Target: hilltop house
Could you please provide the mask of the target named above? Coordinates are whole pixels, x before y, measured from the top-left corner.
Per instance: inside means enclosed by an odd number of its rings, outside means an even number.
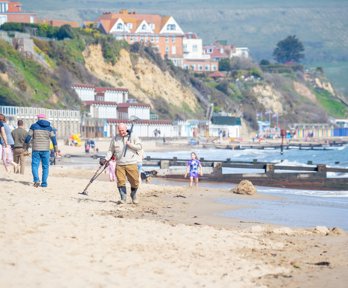
[[[19,2],[15,2],[7,0],[0,0],[0,25],[9,22],[31,23],[36,23],[37,21],[37,17],[35,13],[25,12],[22,11],[22,4]]]
[[[40,24],[46,24],[55,27],[60,27],[64,25],[69,25],[74,28],[79,28],[80,26],[80,24],[78,22],[74,21],[61,20],[53,19],[39,19],[38,22]]]
[[[157,50],[163,58],[167,57],[169,59],[177,66],[182,67],[183,53],[183,43],[184,33],[176,21],[172,16],[164,16],[152,14],[139,14],[126,10],[122,10],[117,13],[105,13],[97,19],[97,27],[103,30],[105,33],[114,35],[115,38],[119,40],[124,40],[131,44],[136,42],[140,42],[153,47]]]
[[[183,48],[184,54],[183,69],[190,70],[197,72],[210,72],[218,70],[218,62],[211,59],[210,55],[203,53],[203,48],[202,39],[197,36],[197,34],[190,32],[185,34],[183,41]]]
[[[203,47],[203,52],[208,55],[209,55],[211,59],[218,61],[222,59],[230,59],[234,57],[238,57],[249,58],[249,49],[246,47],[235,47],[231,44],[227,44],[227,41],[223,41],[222,40],[218,41],[215,41],[213,44],[209,45]]]

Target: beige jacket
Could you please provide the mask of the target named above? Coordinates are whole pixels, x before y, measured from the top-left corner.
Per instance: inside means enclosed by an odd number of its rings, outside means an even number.
[[[109,150],[105,158],[106,160],[110,160],[113,155],[115,156],[117,165],[122,165],[135,164],[137,163],[139,158],[138,153],[138,151],[142,150],[142,145],[138,137],[132,135],[129,141],[132,143],[127,147],[126,143],[128,140],[128,136],[127,134],[124,138],[119,135],[118,135],[113,139],[112,139],[110,143]],[[124,157],[126,146],[127,148],[126,154]]]

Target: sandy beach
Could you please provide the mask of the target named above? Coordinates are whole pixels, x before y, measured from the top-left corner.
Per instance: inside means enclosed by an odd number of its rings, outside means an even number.
[[[218,213],[227,209],[226,205],[216,202],[215,198],[263,197],[267,202],[267,197],[262,195],[248,196],[237,195],[227,190],[217,189],[180,187],[142,183],[140,188],[138,205],[129,204],[119,205],[116,184],[108,181],[106,174],[102,174],[88,189],[88,196],[80,195],[94,173],[94,169],[81,169],[64,166],[57,163],[50,171],[47,188],[33,188],[30,167],[27,167],[25,175],[7,173],[0,167],[1,198],[0,205],[0,287],[291,287],[346,287],[348,262],[348,235],[344,230],[331,227],[314,227],[307,229],[298,229],[221,217]],[[77,153],[81,147],[62,147],[63,153]]]

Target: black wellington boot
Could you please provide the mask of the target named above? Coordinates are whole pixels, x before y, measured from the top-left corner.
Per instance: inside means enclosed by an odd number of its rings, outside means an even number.
[[[123,203],[126,203],[127,195],[127,191],[125,186],[120,186],[122,187],[118,187],[118,188],[120,195],[120,199],[121,197],[120,201]]]
[[[138,204],[137,198],[136,195],[138,189],[136,188],[131,188],[131,194],[130,194],[132,201],[133,204]]]

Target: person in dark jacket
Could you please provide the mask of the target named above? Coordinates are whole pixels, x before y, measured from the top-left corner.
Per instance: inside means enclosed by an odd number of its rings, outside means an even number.
[[[18,127],[11,132],[11,134],[14,140],[14,147],[13,151],[14,157],[14,162],[15,162],[20,165],[20,173],[24,175],[25,163],[25,158],[24,154],[25,150],[25,139],[28,133],[24,128],[24,125],[23,120],[18,120],[17,123]],[[18,170],[17,173],[19,172]]]
[[[34,184],[34,188],[40,186],[40,181],[38,173],[40,162],[42,162],[42,178],[41,187],[47,187],[47,181],[49,173],[50,155],[50,142],[51,140],[56,154],[58,150],[57,142],[54,130],[51,126],[49,121],[46,120],[45,114],[37,114],[38,121],[31,125],[27,136],[24,143],[29,144],[32,140],[32,171]]]

